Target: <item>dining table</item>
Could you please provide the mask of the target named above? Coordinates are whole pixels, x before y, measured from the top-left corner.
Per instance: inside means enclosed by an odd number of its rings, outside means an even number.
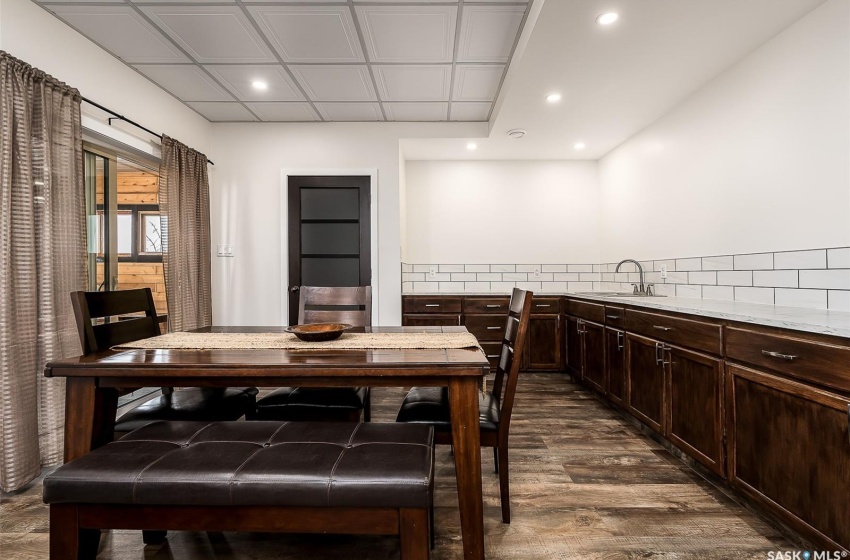
[[[480,384],[491,366],[480,348],[439,348],[329,349],[318,344],[315,349],[264,349],[260,348],[196,349],[113,349],[90,355],[52,361],[45,366],[46,377],[66,378],[64,461],[69,462],[113,440],[119,391],[142,387],[221,387],[244,386],[267,387],[293,386],[302,387],[404,387],[419,386],[446,387],[448,391],[463,547],[463,559],[484,559],[483,511],[478,396]],[[464,326],[422,327],[371,327],[364,330],[373,333],[438,333],[467,332]],[[191,331],[201,333],[285,333],[286,327],[228,327],[214,326]]]

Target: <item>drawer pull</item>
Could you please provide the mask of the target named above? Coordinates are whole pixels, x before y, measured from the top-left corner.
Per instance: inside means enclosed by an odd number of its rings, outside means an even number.
[[[501,356],[497,354],[498,355],[486,355],[487,358],[498,358]]]
[[[535,306],[539,308],[548,308],[552,306],[549,304],[536,304]]]
[[[621,317],[618,315],[606,315],[606,318],[614,320],[619,320]]]
[[[672,327],[668,327],[657,325],[653,325],[653,328],[666,332],[673,330],[673,328]]]
[[[618,350],[622,351],[624,348],[624,333],[618,330],[617,335],[617,342]]]
[[[433,303],[431,304],[425,304],[425,307],[440,307],[440,304]]]
[[[784,354],[774,351],[762,350],[762,354],[767,356],[785,360],[790,361],[794,360],[798,356],[788,354]]]
[[[487,304],[486,307],[489,308],[501,308],[501,305],[499,304]]]
[[[488,325],[487,330],[500,330],[501,328],[502,327],[494,326],[489,326]]]

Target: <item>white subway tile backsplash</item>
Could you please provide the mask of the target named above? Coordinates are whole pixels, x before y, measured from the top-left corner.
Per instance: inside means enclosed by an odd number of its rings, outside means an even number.
[[[772,271],[753,271],[753,286],[785,288],[798,288],[798,270],[774,270]]]
[[[402,278],[403,282],[426,281],[426,273],[402,272]]]
[[[621,264],[619,268],[619,272],[624,273],[637,272],[638,270],[637,266],[630,262],[626,262]],[[617,266],[615,263],[614,270],[616,270]]]
[[[541,282],[541,291],[546,292],[565,292],[567,289],[567,282]]]
[[[450,281],[448,282],[439,282],[439,288],[441,292],[460,292],[464,291],[464,282],[454,282]]]
[[[460,273],[464,272],[464,264],[440,264],[439,267],[439,272]]]
[[[702,298],[702,287],[698,285],[694,285],[680,284],[681,285],[676,285],[675,290],[676,297],[698,298]]]
[[[593,282],[583,282],[579,281],[577,282],[568,282],[568,291],[593,291]]]
[[[664,283],[671,284],[688,284],[688,272],[682,272],[674,271],[672,272],[668,272],[667,278]]]
[[[541,282],[517,282],[516,287],[523,290],[540,291],[541,289]]]
[[[438,282],[413,282],[413,292],[430,293],[435,293],[440,291]]]
[[[550,264],[548,265],[542,265],[542,272],[563,273],[567,272],[567,264],[557,265]]]
[[[402,282],[402,293],[414,291],[413,290],[413,282]]]
[[[475,273],[461,272],[452,272],[451,275],[451,281],[477,281],[477,276]]]
[[[659,284],[654,286],[655,294],[670,297],[675,296],[675,285],[669,284]]]
[[[510,293],[515,286],[516,288],[516,283],[512,282],[490,282],[490,288],[492,292],[503,293]]]
[[[603,272],[601,274],[601,278],[603,282],[614,282],[615,280],[615,273]]]
[[[553,273],[553,281],[562,281],[573,282],[579,280],[579,273]]]
[[[773,253],[761,253],[759,254],[754,254],[734,255],[733,264],[734,262],[734,270],[769,270],[774,268]]]
[[[555,274],[553,273],[542,272],[539,276],[535,277],[533,274],[529,274],[529,279],[532,279],[536,281],[546,282],[550,282],[554,280],[553,275]]]
[[[774,288],[750,287],[743,287],[739,286],[734,288],[735,294],[735,300],[749,303],[770,304],[774,304]]]
[[[797,289],[777,288],[775,291],[775,305],[782,306],[801,307],[817,309],[827,309],[827,290],[805,289]]]
[[[676,259],[676,271],[698,271],[702,270],[702,262],[701,258],[688,258],[686,259]]]
[[[412,264],[402,263],[402,272],[413,272],[413,266]]]
[[[596,273],[590,272],[592,273],[579,273],[579,280],[583,282],[598,282],[602,280],[601,273]]]
[[[717,271],[717,285],[740,286],[752,286],[753,277],[751,271]]]
[[[850,269],[836,269],[832,270],[799,270],[800,288],[840,289],[850,289]]]
[[[490,292],[490,282],[479,282],[464,282],[464,291],[469,293],[486,292]]]
[[[485,273],[490,272],[490,265],[471,264],[467,264],[464,268],[464,272]]]
[[[658,284],[663,283],[664,280],[661,277],[661,272],[649,272],[645,274],[645,281],[648,283],[654,283]],[[624,281],[616,277],[620,275],[615,275],[615,281]]]
[[[850,268],[850,248],[835,248],[827,250],[827,262],[828,268]]]
[[[517,264],[516,267],[516,272],[521,272],[532,273],[536,269],[540,269],[543,265],[535,265],[521,264]]]
[[[476,274],[476,281],[502,281],[503,273],[486,273],[482,272]]]
[[[427,273],[430,271],[430,267],[432,266],[436,266],[437,265],[419,264],[414,264],[413,267],[413,272],[422,272]]]
[[[522,272],[515,272],[513,273],[503,273],[501,278],[505,281],[510,281],[514,282],[521,281],[528,281],[528,273]]]
[[[836,290],[828,290],[828,309],[831,310],[846,312],[850,312],[850,291]]]
[[[592,272],[592,265],[576,264],[577,265],[568,264],[568,272]]]
[[[451,281],[451,273],[439,273],[439,272],[433,275],[429,274],[426,275],[426,281],[433,282],[446,282]]]
[[[593,264],[592,267],[592,272],[596,272],[600,273],[605,271],[605,265],[601,264]]]
[[[717,271],[693,271],[688,273],[688,284],[709,285],[717,285]]]
[[[722,270],[733,270],[733,256],[729,255],[724,256],[720,256],[702,257],[702,270],[713,270],[717,271]]]
[[[516,265],[510,264],[511,265],[505,264],[490,264],[490,272],[516,272]]]
[[[711,286],[707,285],[702,287],[702,296],[704,299],[721,300],[732,301],[735,299],[734,292],[734,287],[730,286]]]
[[[660,273],[662,267],[666,267],[667,271],[676,271],[676,261],[673,259],[669,260],[660,260],[654,261],[653,266],[655,271],[659,271]]]
[[[781,269],[821,269],[826,268],[826,250],[810,250],[806,251],[778,252],[774,254],[774,268],[778,270]]]

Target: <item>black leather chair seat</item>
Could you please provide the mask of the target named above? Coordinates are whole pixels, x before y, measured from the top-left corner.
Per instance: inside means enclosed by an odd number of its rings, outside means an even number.
[[[258,392],[257,388],[177,388],[172,393],[152,399],[122,415],[116,422],[115,431],[121,433],[130,432],[158,420],[181,421],[224,421],[235,420],[253,412]]]
[[[127,504],[215,506],[377,507],[425,508],[430,506],[433,472],[433,429],[422,425],[319,422],[258,422],[157,422],[148,425],[64,465],[45,478],[43,499],[47,503]]]
[[[344,420],[350,417],[353,411],[358,411],[364,408],[369,388],[342,387],[338,388],[312,387],[282,387],[257,401],[256,411],[250,419],[265,420],[290,420],[313,419]]]
[[[439,431],[451,431],[448,395],[448,389],[438,387],[418,387],[411,390],[404,399],[397,417],[397,422],[431,424]],[[498,431],[500,412],[499,404],[492,394],[479,392],[479,417],[481,429],[485,431]]]

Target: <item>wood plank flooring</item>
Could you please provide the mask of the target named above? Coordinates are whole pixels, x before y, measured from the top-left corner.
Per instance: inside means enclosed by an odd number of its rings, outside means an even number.
[[[486,548],[488,559],[520,560],[543,559],[765,559],[771,550],[796,548],[782,534],[731,500],[585,390],[560,374],[525,374],[520,381],[511,434],[511,480],[513,523],[501,524],[498,487],[490,449],[483,452]],[[139,532],[117,531],[104,535],[99,559],[251,560],[264,559],[357,560],[398,558],[398,542],[395,538],[217,533],[170,533],[166,545],[144,547]],[[24,491],[3,497],[0,506],[0,556],[5,560],[47,559],[48,541],[47,508],[41,502],[41,484],[36,482]],[[436,541],[435,560],[460,558],[461,547],[453,462],[447,446],[437,448]],[[374,421],[393,421],[403,395],[402,389],[378,389],[373,392]]]

